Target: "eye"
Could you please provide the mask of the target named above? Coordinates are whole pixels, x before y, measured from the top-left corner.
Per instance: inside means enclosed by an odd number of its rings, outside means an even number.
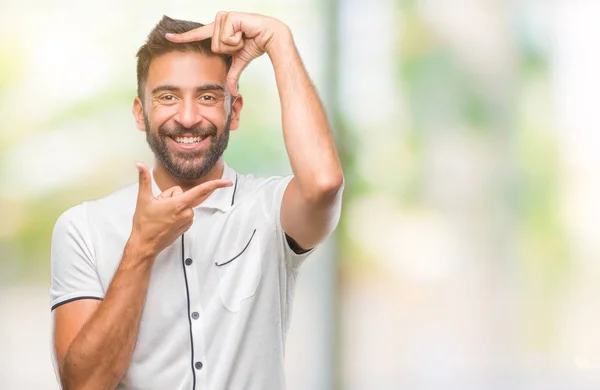
[[[162,95],[160,98],[160,100],[170,102],[175,101],[176,97],[170,94],[165,94],[167,95]]]
[[[200,95],[200,100],[204,102],[212,102],[216,100],[214,96],[210,95],[202,95],[201,97]]]

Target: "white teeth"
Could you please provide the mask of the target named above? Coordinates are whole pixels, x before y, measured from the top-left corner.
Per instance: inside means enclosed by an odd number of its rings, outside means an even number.
[[[177,137],[175,138],[176,142],[183,144],[188,144],[197,143],[201,141],[202,141],[203,138],[201,137]]]

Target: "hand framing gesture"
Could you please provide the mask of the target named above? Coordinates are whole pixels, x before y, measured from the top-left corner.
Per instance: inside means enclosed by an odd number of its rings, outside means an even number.
[[[218,12],[214,22],[181,34],[166,34],[166,38],[173,42],[181,43],[199,41],[212,38],[211,49],[215,53],[232,55],[232,65],[227,77],[227,84],[232,96],[237,96],[237,83],[242,72],[251,61],[266,52],[268,53],[277,40],[283,37],[290,37],[291,33],[285,24],[276,19],[262,15],[233,12]]]

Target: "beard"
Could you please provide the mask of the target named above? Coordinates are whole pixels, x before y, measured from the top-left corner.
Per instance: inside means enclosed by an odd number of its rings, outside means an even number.
[[[144,112],[144,120],[146,128],[146,139],[149,146],[158,162],[173,176],[181,179],[190,180],[196,180],[207,174],[214,166],[223,154],[228,144],[230,128],[231,112],[227,117],[226,121],[220,134],[217,127],[211,124],[203,127],[197,126],[187,128],[180,125],[168,126],[165,124],[161,125],[156,131],[151,127],[149,119]],[[209,144],[206,150],[176,150],[168,145],[168,138],[174,138],[178,136],[182,136],[185,134],[194,137],[204,137]]]

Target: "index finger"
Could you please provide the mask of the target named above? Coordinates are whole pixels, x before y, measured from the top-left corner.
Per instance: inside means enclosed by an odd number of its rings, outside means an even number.
[[[169,40],[173,42],[180,43],[184,43],[197,41],[201,41],[212,37],[214,29],[214,22],[211,23],[186,32],[177,34],[178,33],[168,33],[164,35]]]
[[[212,180],[198,185],[190,189],[181,195],[182,201],[190,207],[194,207],[198,205],[200,200],[206,195],[219,188],[227,187],[232,186],[232,182],[229,180],[218,179],[216,180]]]

